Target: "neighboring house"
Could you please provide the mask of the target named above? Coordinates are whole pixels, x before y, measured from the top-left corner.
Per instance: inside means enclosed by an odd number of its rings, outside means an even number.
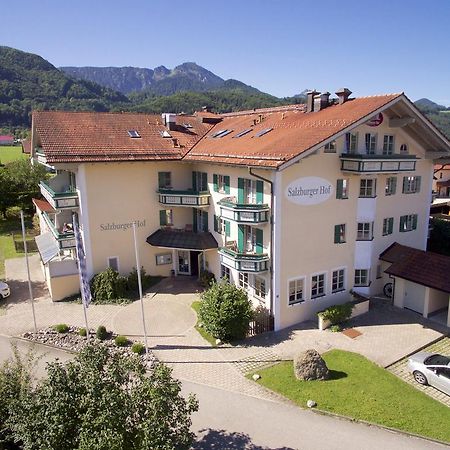
[[[400,308],[406,308],[419,313],[427,319],[431,315],[439,315],[443,323],[450,327],[450,256],[424,251],[414,248],[394,243],[380,255],[380,259],[386,267],[384,271],[393,278],[393,303]]]
[[[433,183],[433,190],[438,198],[450,198],[450,164],[445,165],[441,164],[437,164],[434,169],[435,171]]]
[[[331,305],[349,301],[351,289],[367,296],[380,293],[390,277],[382,271],[379,255],[394,242],[421,249],[426,247],[434,161],[450,157],[450,143],[418,110],[403,93],[350,99],[350,90],[337,91],[338,99],[330,100],[329,93],[308,93],[307,105],[296,105],[216,115],[205,111],[192,116],[104,113],[33,112],[32,155],[34,160],[56,169],[58,175],[40,186],[42,194],[56,212],[39,213],[58,246],[47,245],[47,255],[53,254],[54,273],[64,277],[64,268],[57,272],[57,253],[74,258],[73,236],[63,232],[64,223],[70,223],[72,212],[78,212],[84,241],[89,277],[111,266],[126,275],[135,265],[132,225],[136,221],[141,265],[152,275],[197,275],[205,269],[238,285],[247,291],[254,304],[264,306],[274,314],[276,330],[313,318],[317,312]]]
[[[0,135],[0,146],[10,146],[14,145],[14,136],[8,135]]]

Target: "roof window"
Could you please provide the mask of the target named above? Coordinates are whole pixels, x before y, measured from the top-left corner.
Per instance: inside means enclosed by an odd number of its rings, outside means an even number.
[[[273,128],[267,128],[265,129],[264,129],[259,132],[254,136],[256,137],[261,137],[266,134],[273,130]]]
[[[245,135],[251,131],[253,130],[249,128],[250,129],[247,129],[243,131],[242,131],[233,137],[235,138],[239,138]]]
[[[160,132],[161,136],[161,137],[166,138],[172,138],[171,134],[166,130]]]
[[[128,135],[132,138],[139,138],[141,137],[137,130],[128,130]]]

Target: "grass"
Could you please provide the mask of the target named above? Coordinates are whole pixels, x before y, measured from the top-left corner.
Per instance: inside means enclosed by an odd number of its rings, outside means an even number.
[[[194,301],[191,306],[194,311],[196,312],[197,316],[197,322],[195,326],[195,328],[204,339],[209,342],[212,346],[216,346],[216,338],[215,338],[202,327],[199,326],[200,321],[199,316],[199,312],[201,304],[201,301]]]
[[[20,146],[0,146],[0,162],[1,164],[5,164],[16,160],[29,158],[29,156],[23,153],[22,152],[22,147]]]
[[[444,441],[450,443],[450,408],[429,397],[385,370],[379,367],[360,355],[339,350],[332,350],[322,355],[331,371],[331,379],[326,381],[298,381],[294,374],[292,361],[286,361],[256,372],[262,376],[258,382],[268,388],[285,396],[300,406],[305,407],[308,399],[316,400],[318,409],[374,423]]]

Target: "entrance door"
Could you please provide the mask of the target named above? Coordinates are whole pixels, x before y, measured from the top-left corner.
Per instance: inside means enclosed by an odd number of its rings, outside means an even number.
[[[190,275],[191,273],[190,260],[190,252],[188,251],[184,251],[178,250],[178,274],[181,275]]]
[[[191,275],[194,276],[198,276],[199,274],[199,252],[193,251],[190,252],[190,257]]]

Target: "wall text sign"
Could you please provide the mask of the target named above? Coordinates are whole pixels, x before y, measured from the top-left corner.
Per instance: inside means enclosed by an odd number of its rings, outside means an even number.
[[[328,181],[322,178],[316,177],[303,177],[291,182],[286,189],[285,194],[289,201],[299,205],[313,205],[321,203],[329,199],[334,190],[332,184]]]

